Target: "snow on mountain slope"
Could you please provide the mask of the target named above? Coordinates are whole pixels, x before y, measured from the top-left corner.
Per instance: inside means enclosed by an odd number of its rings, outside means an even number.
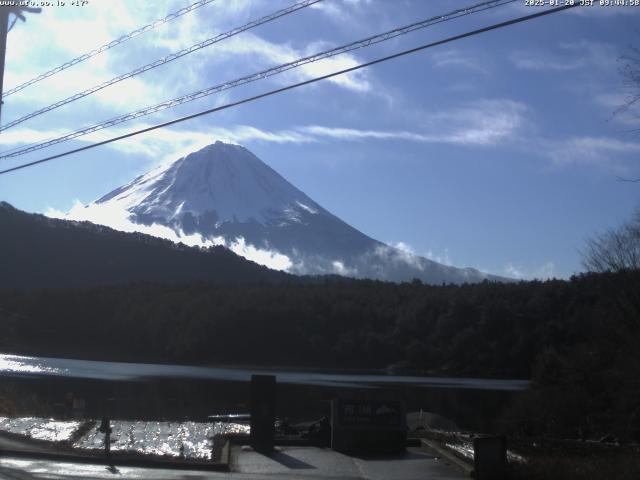
[[[139,231],[194,245],[225,245],[237,253],[269,267],[301,274],[333,274],[398,281],[417,278],[430,283],[456,283],[480,281],[486,278],[500,280],[473,269],[461,269],[443,265],[384,244],[369,237],[350,226],[323,208],[243,147],[217,142],[198,151],[148,172],[86,206],[77,205],[64,218],[90,221],[126,231]]]
[[[187,214],[197,217],[215,212],[215,222],[239,222],[256,221],[262,224],[268,224],[285,213],[284,218],[296,222],[300,211],[315,214],[322,208],[243,147],[217,142],[194,153],[139,177],[129,184],[108,194],[94,203],[101,204],[117,204],[140,217],[149,217],[170,220],[178,219]]]

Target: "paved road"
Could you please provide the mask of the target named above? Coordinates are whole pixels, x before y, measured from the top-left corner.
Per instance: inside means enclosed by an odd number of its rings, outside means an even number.
[[[237,448],[232,451],[232,463],[236,472],[243,474],[249,474],[263,478],[311,479],[316,480],[338,479],[359,480],[457,480],[466,478],[463,473],[422,449],[410,449],[402,455],[369,458],[348,456],[330,450],[310,447],[284,447],[268,457],[252,451],[241,451]]]
[[[123,467],[107,467],[103,465],[81,464],[9,457],[0,458],[0,480],[22,480],[41,479],[58,480],[139,479],[172,480],[180,479],[203,480],[209,479],[260,480],[279,478],[294,480],[459,480],[467,478],[461,471],[421,449],[409,449],[404,455],[380,458],[364,458],[347,456],[329,450],[310,447],[283,447],[272,455],[266,456],[234,446],[232,453],[233,472],[212,472]]]
[[[30,443],[12,439],[0,434],[0,449],[12,450],[33,451],[38,451],[38,447],[35,447]]]

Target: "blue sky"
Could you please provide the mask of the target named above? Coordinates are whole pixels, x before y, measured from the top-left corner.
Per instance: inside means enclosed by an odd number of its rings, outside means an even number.
[[[579,250],[588,236],[623,222],[640,202],[640,185],[618,181],[616,177],[640,177],[640,138],[629,131],[640,127],[631,116],[611,116],[626,96],[618,58],[640,44],[639,7],[598,7],[575,9],[425,51],[361,71],[35,167],[0,176],[0,199],[26,211],[69,210],[77,201],[88,203],[158,164],[219,139],[242,144],[327,209],[370,236],[441,262],[521,278],[567,277],[581,270]],[[0,133],[0,150],[43,139],[306,55],[474,3],[470,1],[410,0],[327,0],[313,6],[210,47]],[[5,99],[1,123],[6,122],[175,51],[294,3],[275,0],[218,0]],[[19,24],[9,33],[5,78],[6,89],[192,2],[185,0],[143,2],[91,0],[83,7],[51,7]],[[384,43],[146,117],[52,148],[1,163],[10,166],[193,112],[526,13],[537,11],[523,1],[421,30]]]

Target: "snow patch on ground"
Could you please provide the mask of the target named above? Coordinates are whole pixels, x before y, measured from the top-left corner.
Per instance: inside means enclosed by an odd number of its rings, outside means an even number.
[[[74,432],[79,428],[82,422],[78,421],[59,421],[52,419],[46,419],[34,417],[16,418],[0,417],[0,431],[16,434],[24,435],[34,439],[56,442],[69,441]]]
[[[138,232],[169,240],[175,243],[182,243],[188,246],[206,248],[214,246],[224,246],[240,256],[259,264],[275,270],[286,271],[293,265],[289,257],[277,251],[259,248],[247,243],[243,237],[239,237],[230,242],[221,236],[206,238],[199,234],[187,234],[182,231],[176,231],[166,226],[155,223],[151,225],[147,225],[135,223],[130,220],[131,214],[120,205],[108,203],[92,203],[86,206],[77,200],[67,213],[51,208],[46,210],[45,215],[51,218],[76,221],[88,221],[92,223],[102,225],[121,231],[129,233]]]
[[[211,438],[215,435],[234,433],[249,433],[249,425],[228,423],[172,422],[112,420],[111,425],[112,429],[111,440],[111,451],[129,452],[142,454],[199,459],[210,459],[212,450]],[[83,423],[82,421],[60,421],[52,419],[33,417],[14,418],[0,417],[0,431],[20,435],[34,439],[56,442],[70,441],[73,435]],[[88,450],[104,450],[104,434],[93,428],[73,443],[73,448]]]

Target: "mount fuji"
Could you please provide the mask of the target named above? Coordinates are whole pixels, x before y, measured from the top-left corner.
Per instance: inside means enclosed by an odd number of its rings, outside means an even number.
[[[86,220],[121,230],[148,233],[192,245],[224,245],[239,254],[264,265],[296,274],[330,274],[395,281],[406,281],[417,278],[427,283],[459,283],[506,279],[486,274],[475,269],[447,266],[387,245],[365,235],[323,208],[244,147],[218,142],[155,169],[85,206],[77,206],[64,217],[69,219]]]

